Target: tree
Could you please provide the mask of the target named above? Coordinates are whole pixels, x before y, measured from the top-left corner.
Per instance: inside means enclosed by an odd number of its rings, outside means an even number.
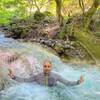
[[[79,0],[79,5],[83,13],[83,16],[85,12],[84,9],[85,11],[84,4],[83,0]]]
[[[100,0],[94,0],[94,1],[90,9],[84,14],[83,23],[83,27],[86,31],[87,30],[91,21],[92,17],[96,11],[98,7],[100,4]]]
[[[36,11],[40,12],[41,9],[47,5],[45,4],[47,4],[52,0],[26,0],[29,2],[30,6],[30,9],[31,11],[34,6],[36,9]]]
[[[63,24],[63,17],[61,12],[62,4],[62,0],[55,0],[56,4],[56,11],[58,19],[59,25],[62,26]]]

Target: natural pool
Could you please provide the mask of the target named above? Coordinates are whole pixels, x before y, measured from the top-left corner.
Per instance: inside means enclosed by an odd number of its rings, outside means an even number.
[[[66,86],[60,83],[58,83],[58,85],[54,87],[49,87],[41,86],[35,83],[20,83],[10,80],[12,84],[8,85],[8,87],[1,91],[0,92],[0,100],[99,100],[100,98],[100,68],[94,65],[90,65],[86,64],[82,65],[66,64],[61,61],[60,58],[49,52],[38,45],[37,44],[25,43],[18,43],[18,42],[11,39],[4,38],[3,35],[0,38],[0,47],[7,48],[9,48],[16,51],[24,53],[27,56],[31,56],[35,58],[38,63],[38,64],[40,67],[43,61],[43,60],[48,58],[52,61],[53,65],[53,71],[61,75],[65,78],[69,80],[75,80],[79,79],[80,75],[83,74],[85,78],[85,82],[79,85],[75,86]]]

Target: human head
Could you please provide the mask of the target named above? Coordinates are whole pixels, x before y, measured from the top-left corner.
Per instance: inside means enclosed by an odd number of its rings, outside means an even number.
[[[43,64],[43,71],[45,74],[49,74],[51,70],[52,66],[51,61],[49,60],[45,60]]]

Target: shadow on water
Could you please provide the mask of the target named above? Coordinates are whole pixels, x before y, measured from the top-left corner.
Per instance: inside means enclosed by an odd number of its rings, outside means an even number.
[[[6,84],[4,89],[5,90],[0,91],[0,100],[99,100],[100,98],[100,70],[98,67],[90,65],[84,65],[84,67],[80,65],[79,66],[67,64],[63,63],[58,57],[47,51],[38,45],[37,44],[25,43],[19,43],[13,40],[8,39],[3,37],[2,36],[2,40],[0,36],[0,46],[2,47],[9,48],[18,52],[23,53],[27,56],[31,56],[37,59],[38,64],[41,66],[43,60],[48,58],[52,61],[53,65],[53,71],[61,75],[65,78],[69,80],[75,80],[79,79],[80,74],[83,74],[85,77],[85,81],[83,84],[75,86],[66,86],[60,83],[56,84],[58,85],[54,87],[49,87],[41,86],[35,83],[19,83],[12,80],[9,80],[9,78],[7,78],[6,71],[1,71],[7,69],[0,69],[0,74],[4,76],[2,77],[0,77],[0,81],[6,83],[4,82],[8,82],[7,85],[8,84],[6,88]],[[12,41],[9,45],[5,43],[10,41]],[[5,74],[1,74],[4,72],[5,72]],[[2,85],[0,82],[0,86]],[[7,42],[4,42],[2,41],[6,41]]]

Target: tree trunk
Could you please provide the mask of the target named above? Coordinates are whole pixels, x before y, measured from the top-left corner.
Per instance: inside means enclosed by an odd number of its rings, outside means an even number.
[[[63,26],[63,17],[61,11],[62,4],[62,0],[55,0],[56,4],[56,14],[57,12],[58,21],[60,26]]]
[[[37,0],[34,0],[35,6],[36,7],[38,12],[40,12],[40,9],[36,1]]]
[[[79,0],[79,5],[82,11],[82,12],[84,16],[85,11],[84,4],[83,0]]]
[[[91,7],[85,14],[83,20],[83,26],[84,30],[87,30],[88,28],[92,17],[96,11],[100,3],[100,0],[94,0],[94,1]]]

